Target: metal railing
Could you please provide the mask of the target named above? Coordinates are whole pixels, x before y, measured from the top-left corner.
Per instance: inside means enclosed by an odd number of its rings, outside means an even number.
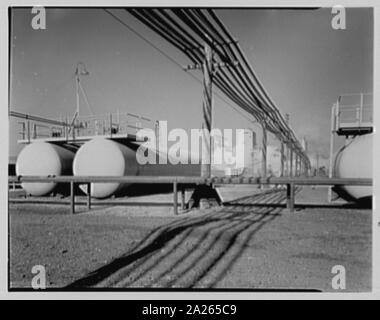
[[[335,117],[335,131],[339,131],[340,129],[358,127],[356,128],[365,127],[372,127],[373,123],[373,101],[372,103],[373,95],[370,93],[360,93],[358,94],[346,94],[340,95],[336,104]]]
[[[185,198],[184,194],[185,190],[184,185],[193,184],[197,185],[202,184],[210,185],[217,184],[255,184],[286,185],[286,207],[290,212],[294,212],[295,200],[295,187],[298,185],[328,185],[326,186],[341,185],[372,186],[372,179],[364,178],[334,178],[306,177],[271,177],[267,178],[253,177],[213,177],[209,178],[181,176],[10,176],[8,179],[9,183],[19,183],[26,182],[30,183],[45,182],[70,183],[70,203],[71,213],[75,213],[75,184],[87,184],[87,209],[91,210],[91,183],[112,183],[159,184],[173,184],[173,204],[174,214],[178,215],[178,189],[181,193],[181,209],[185,209]]]
[[[84,137],[99,136],[106,136],[111,138],[117,135],[136,135],[139,129],[148,128],[154,130],[158,130],[158,121],[153,120],[142,116],[130,113],[111,113],[93,116],[79,117],[72,122],[67,119],[56,121],[50,120],[46,122],[43,118],[27,115],[19,116],[22,115],[16,112],[14,116],[25,119],[18,122],[21,127],[19,131],[20,142],[28,143],[32,140],[45,139],[50,139],[76,140]]]

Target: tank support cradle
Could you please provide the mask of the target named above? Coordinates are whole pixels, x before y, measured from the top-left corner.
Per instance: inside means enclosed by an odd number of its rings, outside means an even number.
[[[222,201],[220,196],[215,188],[211,185],[201,184],[202,185],[197,185],[188,203],[188,209],[192,209],[193,208],[198,207],[201,209],[206,209],[211,207],[218,206],[222,205]]]

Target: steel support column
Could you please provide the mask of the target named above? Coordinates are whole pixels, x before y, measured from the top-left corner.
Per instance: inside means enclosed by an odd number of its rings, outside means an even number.
[[[293,151],[291,148],[290,153],[290,169],[289,176],[293,176]]]
[[[281,173],[280,175],[281,177],[284,176],[284,144],[285,143],[281,142]]]
[[[212,127],[212,80],[213,74],[212,55],[212,51],[211,47],[207,44],[205,44],[204,49],[204,60],[202,65],[203,77],[203,98],[204,96],[203,105],[203,122],[202,126],[203,132],[203,141],[201,163],[201,177],[210,177],[211,173],[211,135],[210,135]]]
[[[267,177],[267,134],[266,125],[264,122],[262,125],[262,177]]]

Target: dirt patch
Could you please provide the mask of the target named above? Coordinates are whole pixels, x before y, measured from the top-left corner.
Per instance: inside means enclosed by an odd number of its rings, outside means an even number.
[[[308,192],[314,201],[315,194],[313,189],[303,189],[302,209],[292,214],[283,210],[285,192],[281,190],[243,197],[227,206],[203,212],[197,211],[176,217],[167,214],[170,207],[151,208],[147,207],[110,207],[98,208],[88,213],[73,215],[67,214],[68,206],[10,205],[11,249],[10,274],[12,287],[30,287],[32,275],[31,268],[37,264],[46,266],[48,287],[96,288],[113,287],[139,288],[143,287],[188,288],[298,288],[331,291],[332,267],[339,264],[345,266],[347,291],[368,291],[371,287],[371,239],[372,211],[331,206],[307,207]],[[151,210],[159,210],[154,214],[145,214]]]

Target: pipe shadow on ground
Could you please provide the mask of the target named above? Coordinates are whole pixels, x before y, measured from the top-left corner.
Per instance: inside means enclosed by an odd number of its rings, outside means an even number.
[[[121,287],[137,288],[142,287],[157,287],[170,288],[181,287],[185,288],[204,287],[211,288],[216,286],[244,252],[249,242],[260,229],[279,215],[283,208],[277,206],[285,200],[285,191],[276,189],[264,193],[238,199],[235,204],[231,201],[228,206],[201,216],[184,218],[153,230],[133,248],[123,255],[108,264],[67,286],[66,289]],[[268,207],[259,205],[263,203],[269,203]]]

